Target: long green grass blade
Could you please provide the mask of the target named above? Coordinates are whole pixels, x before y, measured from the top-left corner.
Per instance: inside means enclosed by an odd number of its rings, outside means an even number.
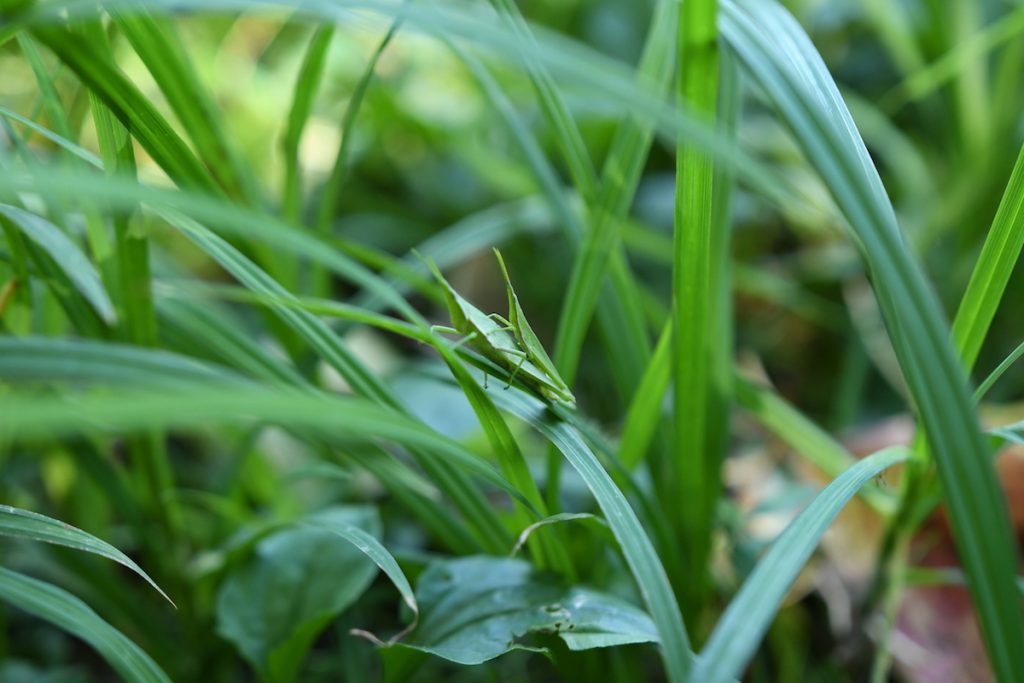
[[[63,546],[103,556],[128,568],[140,576],[173,605],[173,602],[145,571],[126,555],[113,546],[77,528],[65,523],[37,513],[5,505],[0,505],[0,535],[24,538]]]
[[[173,180],[181,185],[198,189],[211,190],[215,188],[213,180],[188,147],[159,112],[125,75],[88,41],[79,35],[49,24],[39,24],[33,28],[33,35],[56,55],[89,87],[90,91],[102,99],[132,134]]]
[[[891,337],[935,459],[960,555],[964,565],[994,671],[1000,681],[1024,680],[1024,660],[1016,654],[1024,650],[1024,623],[1013,585],[1017,562],[1005,504],[972,406],[963,370],[959,364],[938,304],[900,234],[896,218],[877,173],[835,85],[816,50],[798,24],[777,4],[763,0],[740,2],[723,2],[721,29],[743,65],[773,101],[806,154],[824,180],[851,227],[873,277],[873,282]]]
[[[741,676],[772,621],[790,587],[833,520],[857,491],[879,473],[909,457],[906,449],[888,449],[868,457],[852,466],[820,492],[789,525],[759,562],[730,603],[692,669],[689,680],[695,683],[727,683]]]
[[[50,622],[89,644],[129,683],[171,683],[169,678],[151,658],[123,634],[111,626],[79,599],[60,588],[0,567],[0,599],[42,619]]]
[[[162,92],[194,145],[199,158],[209,170],[216,181],[230,197],[255,205],[259,204],[259,195],[248,168],[220,125],[223,118],[209,93],[199,79],[173,23],[166,18],[154,16],[144,7],[134,7],[127,11],[113,9],[111,13],[115,23],[131,44]]]
[[[681,613],[664,569],[648,536],[622,492],[614,483],[576,429],[552,416],[542,403],[519,394],[509,396],[506,402],[514,414],[526,420],[556,446],[584,480],[601,509],[621,548],[649,612],[658,629],[661,643],[661,654],[669,681],[674,683],[686,680],[691,664],[692,653]]]
[[[725,283],[712,280],[724,270],[714,263],[715,226],[715,170],[711,158],[681,137],[677,145],[673,275],[672,280],[673,319],[672,346],[674,389],[674,481],[668,484],[670,491],[688,504],[679,507],[677,520],[688,578],[682,597],[684,610],[692,625],[702,606],[709,586],[707,573],[713,515],[721,486],[721,440],[714,437],[723,417],[721,388],[713,386],[711,370],[725,340],[716,338],[719,328],[714,318],[719,290]],[[716,0],[689,0],[680,8],[678,91],[681,106],[714,124],[718,111],[719,65]]]
[[[1024,147],[1022,147],[968,285],[954,319],[952,332],[954,341],[967,368],[972,368],[1000,303],[1004,292],[1024,246]]]
[[[311,113],[326,61],[327,53],[334,35],[334,26],[324,25],[318,27],[311,38],[303,59],[296,82],[285,130],[281,142],[285,171],[282,196],[282,212],[286,219],[297,224],[301,217],[302,195],[299,158],[299,149],[302,135]]]

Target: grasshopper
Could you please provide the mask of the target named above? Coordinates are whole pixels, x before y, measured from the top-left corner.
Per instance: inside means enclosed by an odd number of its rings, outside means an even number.
[[[510,380],[517,378],[526,386],[548,399],[573,404],[574,396],[558,374],[532,329],[527,323],[510,282],[499,253],[498,258],[505,278],[510,304],[509,321],[496,314],[486,314],[459,295],[432,262],[428,266],[444,291],[452,327],[434,326],[431,330],[463,335],[464,339],[458,344],[467,343],[487,359],[510,372]]]

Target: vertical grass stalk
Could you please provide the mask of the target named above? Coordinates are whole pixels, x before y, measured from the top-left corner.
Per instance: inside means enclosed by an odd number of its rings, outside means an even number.
[[[720,486],[719,473],[720,454],[709,450],[712,429],[709,422],[720,409],[714,404],[722,400],[712,392],[710,366],[712,355],[720,352],[713,307],[718,301],[718,284],[711,279],[724,271],[714,265],[714,187],[715,169],[711,157],[680,138],[677,147],[677,165],[673,276],[673,353],[675,388],[675,477],[670,494],[678,503],[677,517],[687,573],[681,598],[685,620],[694,628],[708,589],[707,571],[713,510]],[[715,0],[693,0],[684,4],[680,14],[678,92],[681,106],[713,124],[717,114],[719,71]]]

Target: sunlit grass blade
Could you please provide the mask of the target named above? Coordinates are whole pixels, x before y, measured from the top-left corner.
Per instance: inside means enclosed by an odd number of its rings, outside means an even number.
[[[1024,680],[1024,661],[1016,654],[1024,650],[1024,623],[1013,583],[1017,562],[1005,504],[970,399],[965,380],[936,299],[902,239],[894,212],[877,173],[830,75],[803,30],[778,4],[762,0],[738,3],[726,0],[722,5],[722,31],[745,67],[773,101],[806,154],[824,180],[851,227],[873,277],[873,283],[886,323],[936,462],[957,543],[968,577],[994,671],[1000,681]]]
[[[111,13],[115,23],[131,44],[164,95],[195,147],[198,157],[210,171],[213,177],[230,197],[255,205],[259,204],[259,194],[249,169],[221,126],[223,116],[197,75],[186,50],[172,22],[168,19],[152,15],[145,6],[124,10],[112,9]]]
[[[0,535],[24,538],[63,546],[103,556],[128,568],[140,576],[173,605],[174,603],[143,569],[118,549],[94,536],[70,525],[34,512],[0,504]]]
[[[694,683],[726,683],[740,677],[772,622],[788,590],[836,516],[859,489],[885,469],[907,459],[909,455],[905,449],[889,449],[877,453],[858,462],[833,481],[813,499],[776,540],[745,581],[738,594],[732,599],[697,659],[688,679]]]
[[[128,638],[105,621],[83,602],[63,589],[0,567],[0,599],[61,628],[89,644],[129,683],[171,683],[169,678],[153,660]]]
[[[1022,147],[991,226],[954,319],[952,332],[954,341],[967,368],[973,367],[1024,245],[1024,147]]]
[[[299,148],[303,132],[310,116],[334,32],[333,26],[324,25],[318,27],[311,38],[298,73],[285,130],[281,140],[281,146],[284,157],[284,178],[281,205],[281,211],[285,218],[294,223],[298,223],[301,217],[302,193],[299,157]]]
[[[212,190],[215,186],[209,174],[188,147],[159,112],[123,73],[80,35],[46,24],[33,27],[33,35],[60,58],[96,95],[100,97],[169,176],[181,185],[199,189]]]
[[[680,532],[687,578],[682,598],[684,611],[693,625],[702,607],[709,587],[707,571],[713,515],[721,486],[722,441],[715,435],[722,427],[724,394],[713,384],[711,370],[717,355],[726,352],[715,317],[720,289],[728,284],[712,279],[725,269],[713,262],[718,255],[712,245],[720,242],[714,231],[725,226],[715,225],[716,173],[710,157],[681,136],[677,144],[672,291],[672,342],[674,409],[673,481],[668,483],[668,491],[688,503],[680,507],[675,522]],[[678,94],[681,106],[714,123],[718,117],[719,65],[716,0],[691,0],[681,7],[679,19]]]
[[[116,314],[109,296],[95,267],[76,245],[57,227],[45,219],[15,206],[0,204],[0,213],[6,220],[34,243],[52,259],[74,285],[82,296],[106,323],[113,324],[116,320]]]

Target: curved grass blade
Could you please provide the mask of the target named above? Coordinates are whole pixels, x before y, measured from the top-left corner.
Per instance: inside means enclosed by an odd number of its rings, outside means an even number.
[[[77,528],[65,523],[37,513],[5,505],[0,505],[0,535],[24,538],[54,544],[103,556],[128,568],[140,576],[174,606],[174,603],[146,572],[127,556],[113,546]]]
[[[156,385],[166,388],[187,388],[199,383],[244,386],[250,384],[247,380],[221,367],[169,352],[113,343],[82,340],[35,337],[0,337],[0,377],[7,381],[30,380],[59,381],[98,381],[143,387]]]
[[[845,105],[818,52],[794,19],[781,6],[767,0],[723,1],[719,26],[743,65],[773,101],[813,165],[821,175],[848,222],[872,274],[874,287],[905,377],[937,465],[958,546],[995,674],[1000,681],[1024,680],[1024,660],[1016,654],[1024,650],[1024,620],[1013,583],[1017,562],[1006,507],[968,392],[966,378],[950,341],[937,300],[906,246],[884,188]]]
[[[667,576],[653,545],[622,492],[614,483],[575,428],[555,418],[539,401],[532,401],[521,395],[510,395],[505,402],[514,414],[527,421],[557,447],[583,479],[600,507],[620,546],[649,612],[657,627],[661,643],[661,655],[669,680],[676,683],[686,680],[691,664],[692,654],[683,619]]]
[[[175,182],[193,188],[215,191],[216,186],[206,170],[160,113],[117,67],[107,60],[81,36],[49,24],[40,24],[33,27],[33,35],[74,71],[91,92],[102,98],[109,108]]]
[[[48,621],[88,643],[129,683],[172,683],[168,677],[153,660],[134,643],[100,617],[81,600],[60,588],[0,567],[0,599],[42,619]]]
[[[357,631],[358,634],[367,636],[380,645],[390,645],[399,641],[407,634],[416,628],[419,617],[419,607],[411,586],[394,557],[375,537],[357,526],[349,524],[342,524],[326,521],[308,521],[300,522],[301,526],[323,529],[343,538],[365,554],[370,559],[385,573],[399,592],[403,600],[415,616],[411,623],[401,631],[384,642],[365,631]]]
[[[787,527],[760,561],[729,605],[699,656],[688,680],[694,683],[727,683],[741,676],[773,619],[787,592],[829,526],[856,491],[885,469],[909,458],[908,450],[895,448],[881,451],[856,463],[822,490]]]
[[[978,387],[972,398],[976,403],[980,401],[992,387],[1014,363],[1024,355],[1024,343],[1021,343],[1002,361]]]
[[[846,448],[771,389],[753,382],[738,375],[735,379],[735,394],[738,405],[748,411],[759,422],[803,457],[830,477],[837,477],[858,461]],[[895,513],[895,499],[871,483],[859,489],[859,493],[869,505],[882,514]]]
[[[235,148],[229,141],[219,122],[223,119],[210,94],[200,81],[173,24],[167,18],[154,16],[146,6],[137,6],[127,10],[111,9],[111,15],[155,81],[194,145],[200,159],[211,172],[213,177],[229,196],[252,205],[259,205],[259,195],[248,168]]]
[[[116,313],[97,270],[77,246],[57,227],[43,218],[18,207],[0,203],[0,214],[52,258],[105,323],[112,324],[116,323]]]

